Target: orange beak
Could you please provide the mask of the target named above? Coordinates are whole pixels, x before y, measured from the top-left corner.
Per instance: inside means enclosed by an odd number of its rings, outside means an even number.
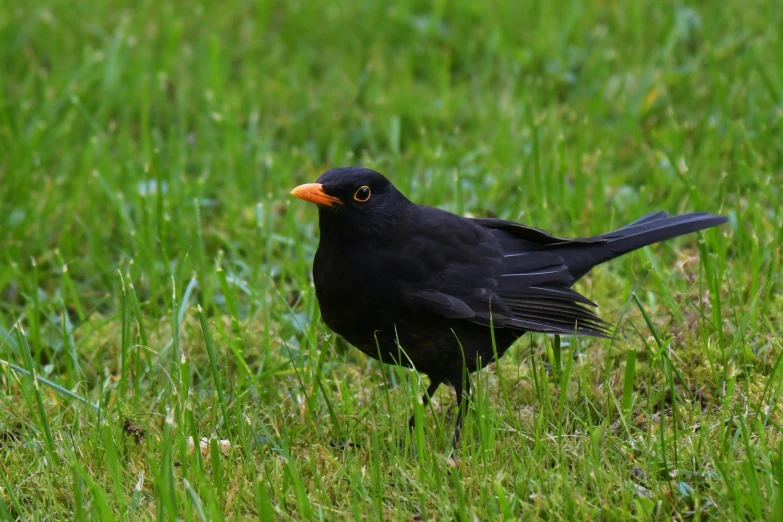
[[[321,184],[319,183],[308,183],[296,187],[291,192],[292,195],[306,201],[330,207],[336,204],[340,204],[344,203],[340,199],[325,193]]]

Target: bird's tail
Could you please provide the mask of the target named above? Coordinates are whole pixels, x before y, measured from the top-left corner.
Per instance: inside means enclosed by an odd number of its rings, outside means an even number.
[[[676,216],[671,216],[664,212],[657,212],[643,217],[619,229],[591,239],[599,240],[592,244],[588,243],[581,248],[573,246],[564,247],[561,253],[565,259],[570,273],[578,280],[593,267],[605,262],[646,246],[682,235],[710,228],[728,222],[726,217],[702,212],[692,213]]]

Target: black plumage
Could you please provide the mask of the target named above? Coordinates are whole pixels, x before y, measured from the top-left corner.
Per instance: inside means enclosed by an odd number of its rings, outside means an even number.
[[[573,239],[557,237],[546,232],[509,221],[466,218],[441,210],[412,203],[379,173],[364,168],[352,167],[328,170],[314,183],[302,185],[291,191],[295,196],[319,204],[320,240],[313,267],[315,287],[323,319],[329,327],[366,354],[387,363],[413,367],[430,377],[431,383],[424,397],[425,404],[441,383],[455,387],[460,405],[454,441],[459,437],[463,399],[469,395],[469,379],[463,379],[463,368],[469,374],[495,360],[490,325],[494,327],[495,349],[500,357],[525,331],[610,337],[612,328],[589,308],[596,305],[570,287],[593,267],[644,246],[725,223],[727,218],[698,212],[673,217],[664,212],[652,213],[618,230],[594,237]]]

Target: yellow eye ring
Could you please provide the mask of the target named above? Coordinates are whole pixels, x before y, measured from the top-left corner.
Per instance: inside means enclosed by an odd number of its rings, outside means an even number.
[[[363,203],[368,201],[371,196],[371,191],[369,187],[365,185],[357,189],[353,197],[355,201]]]

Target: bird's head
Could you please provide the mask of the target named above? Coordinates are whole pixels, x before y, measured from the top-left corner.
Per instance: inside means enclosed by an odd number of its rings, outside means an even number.
[[[291,191],[292,195],[318,205],[320,225],[322,233],[352,237],[358,240],[373,235],[383,234],[396,224],[405,211],[412,203],[400,192],[395,188],[389,180],[379,173],[369,169],[358,167],[343,167],[329,170],[321,175],[316,182],[300,185]]]

